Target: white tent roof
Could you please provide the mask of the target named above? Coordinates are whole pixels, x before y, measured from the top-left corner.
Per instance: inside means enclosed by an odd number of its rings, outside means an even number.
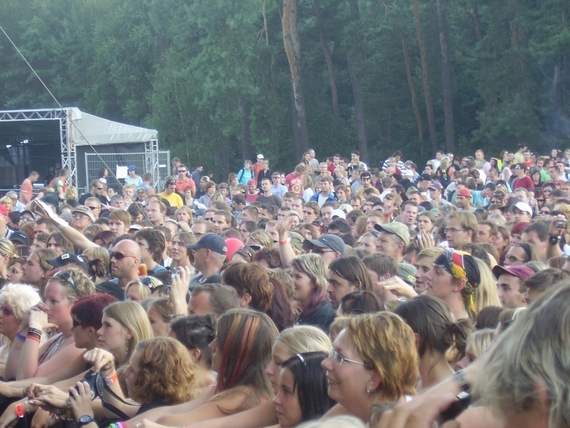
[[[69,126],[71,141],[75,142],[75,146],[86,146],[90,144],[91,146],[130,143],[144,143],[158,138],[158,131],[111,121],[81,111],[77,108],[67,108],[68,115],[74,124]]]

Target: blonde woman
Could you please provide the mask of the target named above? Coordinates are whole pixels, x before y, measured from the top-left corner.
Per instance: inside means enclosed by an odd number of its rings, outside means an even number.
[[[0,284],[3,284],[7,278],[8,267],[12,259],[16,258],[17,256],[16,250],[13,244],[9,239],[5,238],[0,238]]]
[[[0,204],[5,206],[7,208],[8,212],[9,213],[13,211],[13,203],[11,199],[9,197],[5,196],[1,198],[0,199]]]
[[[50,374],[71,361],[81,354],[82,350],[74,347],[73,326],[73,320],[71,314],[71,306],[80,297],[95,293],[95,288],[91,280],[80,268],[72,267],[66,267],[53,274],[47,281],[44,293],[44,302],[41,308],[32,308],[27,314],[27,324],[24,329],[27,333],[23,341],[16,341],[7,361],[5,377],[20,380],[36,376],[44,376]],[[58,330],[45,344],[41,344],[42,333],[54,329]]]

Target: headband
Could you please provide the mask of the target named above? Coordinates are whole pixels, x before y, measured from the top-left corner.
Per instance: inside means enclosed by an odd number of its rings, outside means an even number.
[[[469,253],[461,251],[446,251],[437,257],[433,264],[445,270],[457,279],[462,279],[466,281],[463,293],[467,298],[465,304],[467,309],[473,314],[475,310],[474,295],[475,290],[479,285],[481,280],[479,270],[475,260]]]

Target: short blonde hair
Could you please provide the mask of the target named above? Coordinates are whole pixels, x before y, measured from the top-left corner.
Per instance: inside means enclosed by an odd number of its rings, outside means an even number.
[[[277,344],[284,346],[291,355],[295,355],[299,353],[312,352],[329,352],[332,346],[330,339],[322,330],[314,326],[302,325],[298,325],[283,330],[274,340],[274,346]]]
[[[415,337],[411,328],[399,316],[389,312],[380,312],[373,314],[366,314],[349,317],[344,331],[348,334],[358,353],[367,367],[377,373],[381,380],[375,392],[380,393],[387,401],[396,401],[405,395],[416,395],[415,385],[418,377],[418,353],[416,349]]]
[[[41,302],[41,298],[39,294],[38,289],[30,285],[24,284],[17,284],[7,283],[0,291],[0,305],[2,306],[7,305],[11,307],[14,314],[17,319],[21,320],[27,311],[32,307]]]

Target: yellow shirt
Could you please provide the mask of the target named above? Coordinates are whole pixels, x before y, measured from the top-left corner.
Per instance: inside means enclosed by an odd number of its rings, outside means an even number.
[[[164,192],[160,192],[157,196],[166,200],[170,203],[171,206],[175,206],[178,208],[182,207],[184,203],[182,199],[178,194],[174,193],[174,192],[168,195]]]

